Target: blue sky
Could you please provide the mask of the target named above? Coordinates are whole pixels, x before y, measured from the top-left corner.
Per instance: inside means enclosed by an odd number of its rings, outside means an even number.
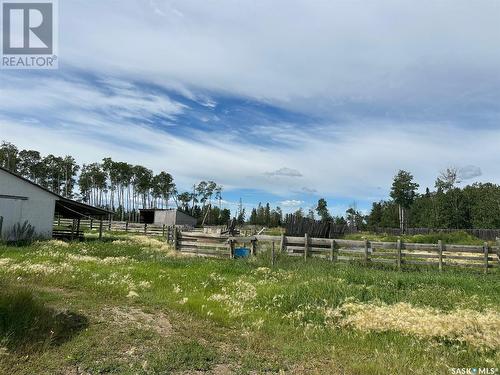
[[[373,201],[387,197],[393,175],[402,167],[412,172],[423,189],[432,185],[440,170],[452,166],[463,170],[464,184],[479,181],[500,182],[499,162],[500,128],[500,34],[497,27],[500,16],[500,3],[495,1],[281,1],[165,1],[161,0],[89,1],[60,1],[59,20],[60,38],[59,69],[55,71],[0,71],[0,138],[44,153],[73,154],[81,164],[108,157],[171,172],[182,190],[203,179],[212,179],[223,185],[225,205],[234,209],[241,197],[247,209],[261,201],[281,206],[287,211],[311,207],[319,197],[326,197],[334,214],[342,214],[352,204],[366,211]]]

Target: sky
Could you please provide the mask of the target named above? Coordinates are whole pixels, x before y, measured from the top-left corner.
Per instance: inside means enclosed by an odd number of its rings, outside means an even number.
[[[213,180],[224,186],[224,205],[235,210],[240,197],[247,210],[259,202],[269,202],[287,212],[313,207],[319,198],[326,197],[331,213],[341,216],[350,205],[366,212],[374,201],[388,198],[392,178],[400,168],[411,172],[423,190],[433,186],[438,173],[449,166],[459,168],[464,184],[489,181],[500,184],[500,32],[500,2],[492,0],[392,1],[386,0],[361,1],[153,0],[59,0],[59,70],[0,70],[0,138],[23,148],[37,149],[45,154],[73,155],[79,163],[90,163],[108,157],[172,173],[180,190],[187,190],[199,180]]]

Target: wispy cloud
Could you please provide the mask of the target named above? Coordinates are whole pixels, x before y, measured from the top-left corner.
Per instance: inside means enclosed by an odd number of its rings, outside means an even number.
[[[286,167],[284,167],[277,170],[270,172],[266,172],[265,174],[269,176],[280,177],[301,177],[303,176],[301,172],[295,169]]]
[[[303,204],[304,202],[305,201],[297,200],[285,200],[280,202],[280,204],[284,207],[297,207]]]
[[[463,180],[468,180],[479,177],[483,174],[480,167],[472,165],[468,165],[459,169],[459,177]]]

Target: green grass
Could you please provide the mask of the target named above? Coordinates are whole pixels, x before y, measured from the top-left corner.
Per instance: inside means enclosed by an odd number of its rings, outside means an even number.
[[[424,337],[393,329],[381,331],[363,330],[341,324],[347,313],[343,308],[353,302],[361,306],[407,304],[416,310],[444,316],[459,311],[477,314],[500,314],[500,279],[496,270],[487,275],[468,269],[449,269],[442,273],[426,268],[397,272],[392,267],[334,264],[313,258],[307,262],[278,255],[277,265],[271,269],[267,251],[250,260],[221,260],[177,257],[159,242],[136,236],[121,236],[119,241],[74,243],[67,245],[52,242],[38,243],[22,248],[0,247],[0,320],[6,322],[0,332],[0,363],[0,371],[15,374],[47,374],[68,372],[77,368],[92,373],[155,374],[196,371],[248,373],[276,372],[370,374],[403,373],[430,374],[449,373],[448,367],[496,367],[500,360],[499,351],[446,337]],[[25,342],[19,348],[14,342]],[[426,329],[426,320],[420,323]]]
[[[485,241],[471,235],[465,232],[444,233],[437,233],[413,235],[408,235],[398,236],[383,234],[377,234],[370,232],[362,232],[346,235],[344,239],[359,240],[367,239],[372,241],[395,242],[400,238],[403,242],[434,244],[441,240],[445,243],[451,244],[472,245],[482,245]]]

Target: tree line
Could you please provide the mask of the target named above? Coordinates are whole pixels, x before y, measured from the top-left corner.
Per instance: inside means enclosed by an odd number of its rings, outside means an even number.
[[[194,185],[192,191],[179,192],[171,174],[165,171],[155,174],[152,170],[140,165],[133,165],[125,162],[115,161],[108,157],[99,162],[88,164],[78,165],[73,157],[69,155],[63,157],[50,154],[45,156],[41,155],[39,151],[33,150],[20,150],[12,143],[2,142],[0,146],[0,166],[20,175],[64,197],[81,201],[95,206],[109,209],[115,213],[114,218],[118,220],[135,220],[138,216],[138,210],[144,208],[168,208],[172,205],[198,219],[199,224],[226,224],[231,217],[230,210],[221,208],[222,195],[223,187],[212,181],[202,181]],[[218,202],[218,207],[213,204]]]
[[[327,201],[323,198],[319,199],[315,208],[310,208],[306,214],[301,207],[292,214],[296,219],[307,218],[342,225],[361,230],[380,228],[398,228],[404,232],[408,227],[419,228],[452,229],[487,229],[500,228],[500,186],[492,183],[475,183],[462,187],[458,186],[461,182],[458,169],[451,167],[440,173],[435,182],[433,191],[427,188],[423,194],[418,192],[419,185],[410,172],[403,170],[398,171],[393,180],[390,192],[390,199],[373,203],[369,214],[365,215],[354,207],[347,209],[344,216],[331,216],[327,206]]]
[[[500,228],[500,186],[492,183],[475,183],[462,187],[456,186],[461,182],[457,168],[448,168],[437,177],[433,190],[428,189],[420,195],[417,191],[419,184],[415,182],[411,172],[400,170],[394,178],[391,190],[391,199],[373,203],[370,214],[366,218],[366,225],[370,228],[390,228],[399,227],[403,230],[408,227],[455,229],[485,229]]]

